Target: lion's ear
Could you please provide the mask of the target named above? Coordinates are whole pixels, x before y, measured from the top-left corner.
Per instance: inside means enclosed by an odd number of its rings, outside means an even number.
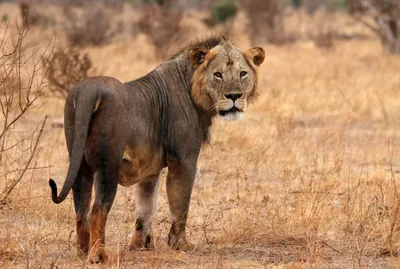
[[[257,66],[260,66],[263,62],[265,58],[265,54],[264,50],[260,47],[256,47],[249,49],[246,53],[245,51],[245,56],[250,60]]]
[[[196,68],[203,63],[208,51],[206,48],[193,48],[195,49],[191,49],[189,53],[189,59],[193,66]]]

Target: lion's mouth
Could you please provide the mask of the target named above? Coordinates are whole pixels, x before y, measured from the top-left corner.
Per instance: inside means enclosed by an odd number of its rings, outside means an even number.
[[[231,113],[242,112],[244,112],[238,108],[234,106],[230,109],[225,111],[221,110],[219,111],[219,115],[221,116],[225,116]]]

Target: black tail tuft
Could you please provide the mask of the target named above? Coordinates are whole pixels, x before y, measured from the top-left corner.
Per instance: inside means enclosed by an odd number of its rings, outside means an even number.
[[[52,194],[52,198],[53,202],[57,204],[60,203],[60,202],[57,196],[57,186],[54,180],[52,179],[49,180],[49,185],[51,188]]]

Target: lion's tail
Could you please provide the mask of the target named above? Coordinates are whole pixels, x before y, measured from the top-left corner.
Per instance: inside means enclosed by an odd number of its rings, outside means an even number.
[[[48,181],[51,188],[53,202],[57,204],[62,202],[66,198],[74,183],[78,174],[83,157],[91,120],[93,112],[99,107],[99,100],[97,91],[83,90],[77,90],[75,93],[74,104],[76,104],[74,122],[74,132],[72,149],[70,157],[70,163],[66,179],[59,195],[57,197],[57,186],[53,178]]]

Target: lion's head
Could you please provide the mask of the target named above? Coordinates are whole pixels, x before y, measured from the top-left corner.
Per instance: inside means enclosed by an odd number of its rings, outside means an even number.
[[[202,47],[196,47],[189,50],[189,59],[195,69],[192,79],[192,95],[195,102],[198,105],[209,115],[219,115],[225,120],[235,120],[241,117],[248,103],[251,103],[257,96],[257,82],[258,78],[257,69],[264,60],[265,54],[263,49],[258,47],[251,49],[244,53],[227,41],[222,38],[220,43],[212,48]]]

